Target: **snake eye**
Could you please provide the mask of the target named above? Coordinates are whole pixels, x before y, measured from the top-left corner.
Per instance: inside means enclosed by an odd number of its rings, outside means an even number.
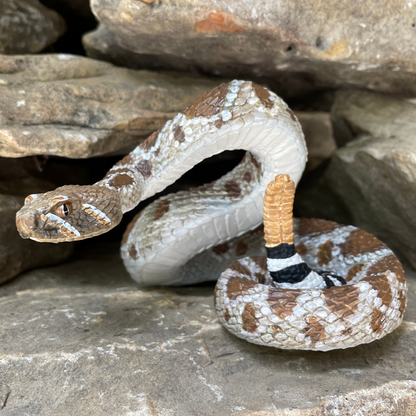
[[[57,207],[56,209],[56,213],[59,217],[63,218],[66,217],[72,213],[72,208],[71,204],[70,204],[66,203],[68,204],[63,204]]]

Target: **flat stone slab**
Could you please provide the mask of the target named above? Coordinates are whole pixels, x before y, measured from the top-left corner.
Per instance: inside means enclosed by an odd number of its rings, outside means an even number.
[[[19,157],[42,154],[75,158],[86,158],[115,152],[133,144],[137,145],[203,94],[219,84],[221,80],[181,74],[130,70],[83,57],[67,54],[53,54],[32,56],[2,56],[0,62],[0,157]]]
[[[408,271],[409,305],[404,322],[400,328],[380,341],[350,349],[323,353],[306,351],[284,351],[250,344],[231,335],[220,325],[213,307],[213,284],[179,288],[138,288],[124,270],[116,246],[95,245],[91,242],[79,244],[76,259],[68,264],[28,272],[0,288],[0,375],[0,406],[2,416],[29,415],[168,415],[283,415],[287,416],[356,415],[359,410],[365,415],[414,415],[416,408],[416,362],[413,355],[416,338],[416,273]]]

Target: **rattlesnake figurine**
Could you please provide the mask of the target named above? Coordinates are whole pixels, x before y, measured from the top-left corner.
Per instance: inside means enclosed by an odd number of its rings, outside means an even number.
[[[406,285],[403,271],[396,257],[383,243],[364,231],[327,221],[302,219],[295,223],[295,246],[311,267],[318,266],[324,271],[308,272],[317,286],[314,290],[297,279],[278,288],[272,280],[282,280],[281,264],[272,258],[277,249],[270,246],[267,250],[270,261],[253,256],[265,255],[261,229],[264,191],[277,174],[297,184],[308,158],[302,130],[294,114],[276,94],[256,84],[237,80],[219,86],[196,101],[114,166],[102,180],[91,186],[64,186],[47,193],[29,195],[15,219],[21,237],[41,242],[80,241],[106,232],[120,223],[123,213],[132,209],[142,201],[161,191],[202,160],[226,150],[242,149],[249,150],[241,163],[233,170],[217,181],[189,191],[161,197],[139,213],[128,227],[123,238],[121,253],[127,269],[133,278],[141,284],[179,285],[217,279],[224,268],[216,289],[216,308],[222,322],[231,332],[251,342],[283,348],[326,350],[336,348],[344,348],[372,341],[390,332],[400,324],[406,305]],[[303,263],[292,249],[288,253],[293,259],[288,267]],[[243,255],[252,256],[239,261],[226,268],[230,260]],[[306,267],[300,266],[304,279]],[[266,271],[266,262],[273,269]]]

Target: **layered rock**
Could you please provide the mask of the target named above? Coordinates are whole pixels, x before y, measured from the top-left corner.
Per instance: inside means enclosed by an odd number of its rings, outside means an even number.
[[[85,43],[90,54],[133,66],[144,63],[165,67],[198,71],[232,77],[249,75],[256,76],[278,77],[287,72],[307,74],[321,85],[336,86],[349,84],[365,86],[382,91],[401,92],[411,95],[416,92],[416,64],[414,50],[415,23],[414,16],[416,4],[402,0],[383,1],[375,6],[372,0],[358,2],[338,1],[334,0],[313,2],[306,1],[275,0],[260,4],[254,0],[246,0],[235,2],[210,0],[202,2],[198,0],[182,3],[168,1],[128,0],[93,0],[91,4],[93,12],[105,27],[100,29],[96,36],[87,35]]]
[[[56,12],[46,7],[37,0],[2,0],[0,3],[0,54],[20,54],[40,52],[48,46],[52,44],[65,32],[66,28],[65,20]]]
[[[416,139],[414,134],[416,119],[416,102],[363,91],[343,91],[338,94],[332,114],[335,128],[335,136],[339,144],[344,146],[336,151],[328,168],[318,184],[299,195],[298,208],[301,215],[331,218],[341,222],[350,222],[372,233],[385,242],[413,266],[416,267],[416,219],[414,215],[416,207]]]
[[[0,62],[0,157],[17,157],[38,154],[83,158],[100,155],[119,150],[131,144],[138,144],[154,131],[163,126],[166,121],[188,106],[203,93],[215,87],[220,81],[171,73],[167,74],[144,71],[136,71],[115,67],[109,64],[71,55],[60,54],[37,56],[17,56],[3,57]]]
[[[86,246],[76,261],[57,267],[34,270],[0,288],[0,323],[2,353],[0,359],[0,405],[5,416],[25,414],[41,414],[45,416],[61,414],[115,415],[126,416],[140,413],[146,415],[223,415],[302,416],[355,415],[359,411],[367,415],[412,415],[416,404],[416,364],[412,357],[413,346],[416,340],[416,292],[415,275],[409,272],[409,309],[400,328],[380,341],[354,348],[323,353],[281,350],[250,344],[233,336],[219,324],[213,304],[213,286],[138,289],[124,270],[118,255],[118,247],[101,246],[89,250]]]

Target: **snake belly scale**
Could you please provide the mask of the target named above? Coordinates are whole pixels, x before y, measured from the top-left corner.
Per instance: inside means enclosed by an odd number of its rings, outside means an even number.
[[[276,94],[256,84],[235,80],[206,93],[115,165],[100,182],[88,186],[68,185],[47,193],[29,195],[15,218],[21,237],[41,242],[56,242],[81,240],[104,233],[118,225],[124,213],[131,210],[141,202],[161,191],[202,160],[227,150],[244,149],[248,151],[241,163],[233,170],[216,181],[196,189],[159,198],[140,212],[126,230],[121,247],[122,258],[131,276],[141,284],[181,285],[217,279],[223,269],[236,257],[265,255],[261,229],[264,194],[268,184],[279,174],[286,174],[297,184],[305,167],[307,152],[303,134],[295,115]],[[326,349],[352,346],[342,341],[329,347],[322,340],[330,337],[314,335],[319,329],[315,314],[306,322],[287,329],[280,321],[272,323],[284,332],[303,331],[304,337],[292,338],[280,345],[268,343],[269,338],[263,332],[262,316],[270,302],[259,309],[257,304],[248,302],[252,292],[254,297],[289,297],[276,310],[291,323],[307,296],[296,291],[306,290],[320,306],[323,301],[328,311],[339,317],[341,309],[338,300],[326,301],[322,291],[334,289],[337,297],[349,285],[320,290],[262,288],[258,284],[269,277],[258,260],[242,260],[240,270],[253,269],[258,282],[244,275],[248,288],[235,283],[235,267],[226,270],[234,284],[224,282],[224,273],[217,284],[217,307],[222,321],[233,333],[254,342],[286,348]],[[327,232],[313,232],[299,233],[299,225],[295,225],[295,242],[306,248],[306,262],[311,266],[323,256],[331,257],[331,268],[345,279],[354,270],[360,281],[349,280],[356,288],[353,296],[344,297],[349,306],[363,297],[374,298],[374,308],[368,314],[383,310],[387,298],[376,293],[392,293],[390,304],[403,313],[406,295],[401,266],[395,265],[397,260],[387,248],[366,252],[367,260],[355,255],[353,260],[345,254],[344,261],[337,260],[336,250],[348,240],[347,232],[354,233],[355,227],[333,226],[334,239],[331,247],[324,238],[333,239]],[[365,280],[367,276],[386,256],[396,260],[383,263],[390,273],[385,274],[380,287]],[[377,338],[395,325],[385,324],[381,316],[372,318]],[[353,311],[362,310],[350,307],[345,313],[351,316]],[[340,331],[352,331],[348,325],[344,326]],[[237,290],[238,296],[230,288]]]

